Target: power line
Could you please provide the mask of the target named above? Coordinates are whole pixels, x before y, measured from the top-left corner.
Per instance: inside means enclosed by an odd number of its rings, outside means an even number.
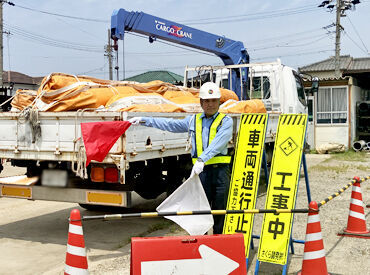
[[[293,42],[297,41],[301,42],[304,40],[315,38],[314,40],[303,43],[290,45],[290,43],[289,41],[285,43],[279,45],[279,44],[269,46],[258,48],[252,48],[247,50],[250,51],[257,51],[269,49],[274,48],[282,48],[297,47],[306,46],[308,45],[324,39],[325,38],[327,38],[327,34],[324,34],[320,36],[311,36],[304,38],[297,39],[290,41]]]
[[[38,38],[48,40],[59,43],[66,44],[74,45],[83,47],[92,48],[100,48],[101,46],[99,45],[91,46],[91,44],[72,43],[72,42],[61,40],[56,39],[52,38],[39,34],[27,30],[15,25],[11,25],[7,23],[4,23],[4,25],[11,29],[18,31],[20,33],[28,34]]]
[[[74,28],[75,29],[77,29],[82,32],[100,40],[101,38],[94,34],[84,30],[74,24],[74,25],[71,24],[67,22],[66,21],[59,18],[55,18],[58,20],[64,23],[65,24],[70,26]]]
[[[232,19],[225,20],[225,17],[201,18],[202,19],[180,20],[180,21],[189,25],[209,24],[220,23],[234,22],[255,20],[276,17],[281,16],[292,15],[307,12],[314,11],[316,6],[317,5],[308,5],[295,8],[283,9],[275,11],[267,12],[259,12],[232,16]],[[20,5],[13,4],[13,6],[23,9],[29,10],[35,12],[72,19],[92,22],[107,23],[111,21],[93,18],[87,18],[67,15],[28,7]]]
[[[15,5],[15,3],[13,6],[23,9],[24,9],[36,12],[50,15],[67,18],[71,19],[87,21],[92,22],[107,23],[111,22],[108,20],[96,19],[79,17],[55,13],[41,10],[27,7],[19,5]]]
[[[100,46],[93,46],[85,44],[73,43],[65,41],[55,39],[34,33],[31,32],[23,29],[16,26],[13,26],[6,23],[4,23],[4,27],[5,25],[9,30],[20,38],[23,39],[28,40],[35,41],[41,44],[57,47],[78,50],[82,51],[97,52],[102,52],[103,46],[99,47]]]
[[[365,50],[358,45],[354,40],[355,39],[352,39],[348,33],[344,30],[343,29],[344,34],[355,44],[358,48],[366,54],[368,54],[368,51]]]
[[[317,6],[315,5],[308,5],[306,6],[298,7],[294,8],[284,9],[274,11],[262,12],[258,12],[245,14],[235,15],[229,16],[233,18],[232,19],[228,19],[227,22],[236,20],[234,22],[248,20],[262,19],[268,17],[275,16],[288,15],[291,13],[305,11],[309,8],[313,10]],[[222,22],[225,22],[225,16],[221,17],[205,18],[193,20],[181,20],[182,23],[185,23],[189,25],[202,24],[210,24]],[[209,22],[202,22],[204,21],[211,21]],[[254,18],[252,17],[255,16]]]
[[[93,69],[91,69],[91,70],[79,73],[76,73],[76,75],[85,75],[90,73],[92,72],[105,70],[104,69],[107,63],[107,61],[106,61],[103,66]]]
[[[352,22],[348,16],[347,18],[348,20],[352,26],[357,35],[360,40],[366,51],[364,52],[368,53],[369,52],[367,48],[362,39],[357,30]]]
[[[333,50],[328,50],[324,49],[324,50],[309,52],[303,52],[294,54],[280,55],[268,56],[257,58],[250,58],[253,60],[260,60],[276,58],[285,57],[297,56],[308,55],[321,53],[328,52],[333,52]]]
[[[292,15],[309,12],[315,11],[317,9],[313,8],[307,8],[303,9],[299,9],[288,12],[284,11],[283,12],[277,11],[270,12],[269,14],[260,15],[254,16],[248,16],[241,18],[234,18],[227,19],[223,18],[223,19],[206,22],[191,22],[186,24],[189,25],[203,25],[221,23],[230,23],[246,21],[250,21],[264,19],[268,19],[272,18],[277,17]]]
[[[263,43],[263,45],[266,41],[277,40],[286,39],[287,37],[298,36],[312,32],[319,31],[317,30],[322,30],[322,28],[313,28],[315,29],[311,29],[300,32],[288,34],[283,35],[279,36],[274,36],[261,39],[252,41],[251,42],[250,44],[259,44]]]

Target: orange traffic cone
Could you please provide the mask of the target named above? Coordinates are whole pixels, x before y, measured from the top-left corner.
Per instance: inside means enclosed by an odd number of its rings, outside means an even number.
[[[318,207],[317,202],[311,201],[309,205],[309,209],[307,225],[305,241],[303,258],[302,269],[298,274],[307,275],[313,274],[318,275],[328,275],[325,254],[324,246],[321,231],[321,227],[320,223]]]
[[[349,213],[347,225],[347,228],[337,234],[340,236],[352,237],[363,238],[370,238],[370,231],[366,227],[366,221],[364,211],[364,206],[362,198],[362,195],[360,183],[360,177],[354,177],[355,183],[353,184],[351,197]]]
[[[70,217],[67,248],[66,258],[66,262],[64,274],[71,274],[69,275],[78,274],[88,274],[88,266],[85,245],[82,226],[80,213],[78,209],[73,209],[71,212]]]

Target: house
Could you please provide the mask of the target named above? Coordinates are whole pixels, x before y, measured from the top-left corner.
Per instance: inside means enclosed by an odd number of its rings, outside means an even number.
[[[340,77],[335,77],[335,58],[331,57],[322,61],[298,68],[299,72],[308,77],[304,82],[305,88],[310,88],[312,77],[318,77],[320,86],[318,92],[308,96],[309,118],[308,133],[307,142],[314,148],[323,144],[333,142],[344,144],[346,148],[352,148],[353,142],[361,139],[370,142],[369,126],[370,122],[359,117],[358,110],[358,105],[362,102],[370,100],[370,58],[354,58],[348,55],[340,57]]]
[[[3,87],[0,87],[0,111],[4,111],[10,110],[11,106],[9,101],[18,89],[37,90],[43,78],[44,77],[32,77],[18,72],[10,71],[3,71]]]
[[[12,89],[12,93],[16,93],[14,92],[19,89],[24,89],[37,90],[43,78],[44,77],[32,77],[22,73],[13,71],[4,71],[3,74],[3,85],[6,87],[13,87]]]
[[[134,81],[138,82],[143,83],[149,82],[155,80],[161,80],[161,81],[177,85],[183,82],[183,77],[179,75],[169,71],[165,71],[161,70],[159,71],[150,71],[134,76],[125,79],[125,81]]]

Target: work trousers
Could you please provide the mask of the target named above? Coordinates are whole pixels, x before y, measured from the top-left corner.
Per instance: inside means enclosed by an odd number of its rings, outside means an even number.
[[[226,209],[230,180],[230,164],[213,164],[211,165],[206,165],[203,170],[203,172],[199,174],[200,179],[208,200],[210,204],[212,210],[219,210]],[[213,233],[216,234],[222,234],[225,216],[223,215],[213,215],[214,220]]]

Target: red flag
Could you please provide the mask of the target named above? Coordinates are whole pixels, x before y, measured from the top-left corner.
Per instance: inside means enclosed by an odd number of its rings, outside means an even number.
[[[105,157],[113,146],[120,136],[124,134],[127,129],[131,126],[131,123],[127,121],[104,121],[106,122],[101,122],[81,123],[81,129],[84,145],[85,145],[87,161],[85,162],[87,167],[92,159],[100,162],[104,160]]]

